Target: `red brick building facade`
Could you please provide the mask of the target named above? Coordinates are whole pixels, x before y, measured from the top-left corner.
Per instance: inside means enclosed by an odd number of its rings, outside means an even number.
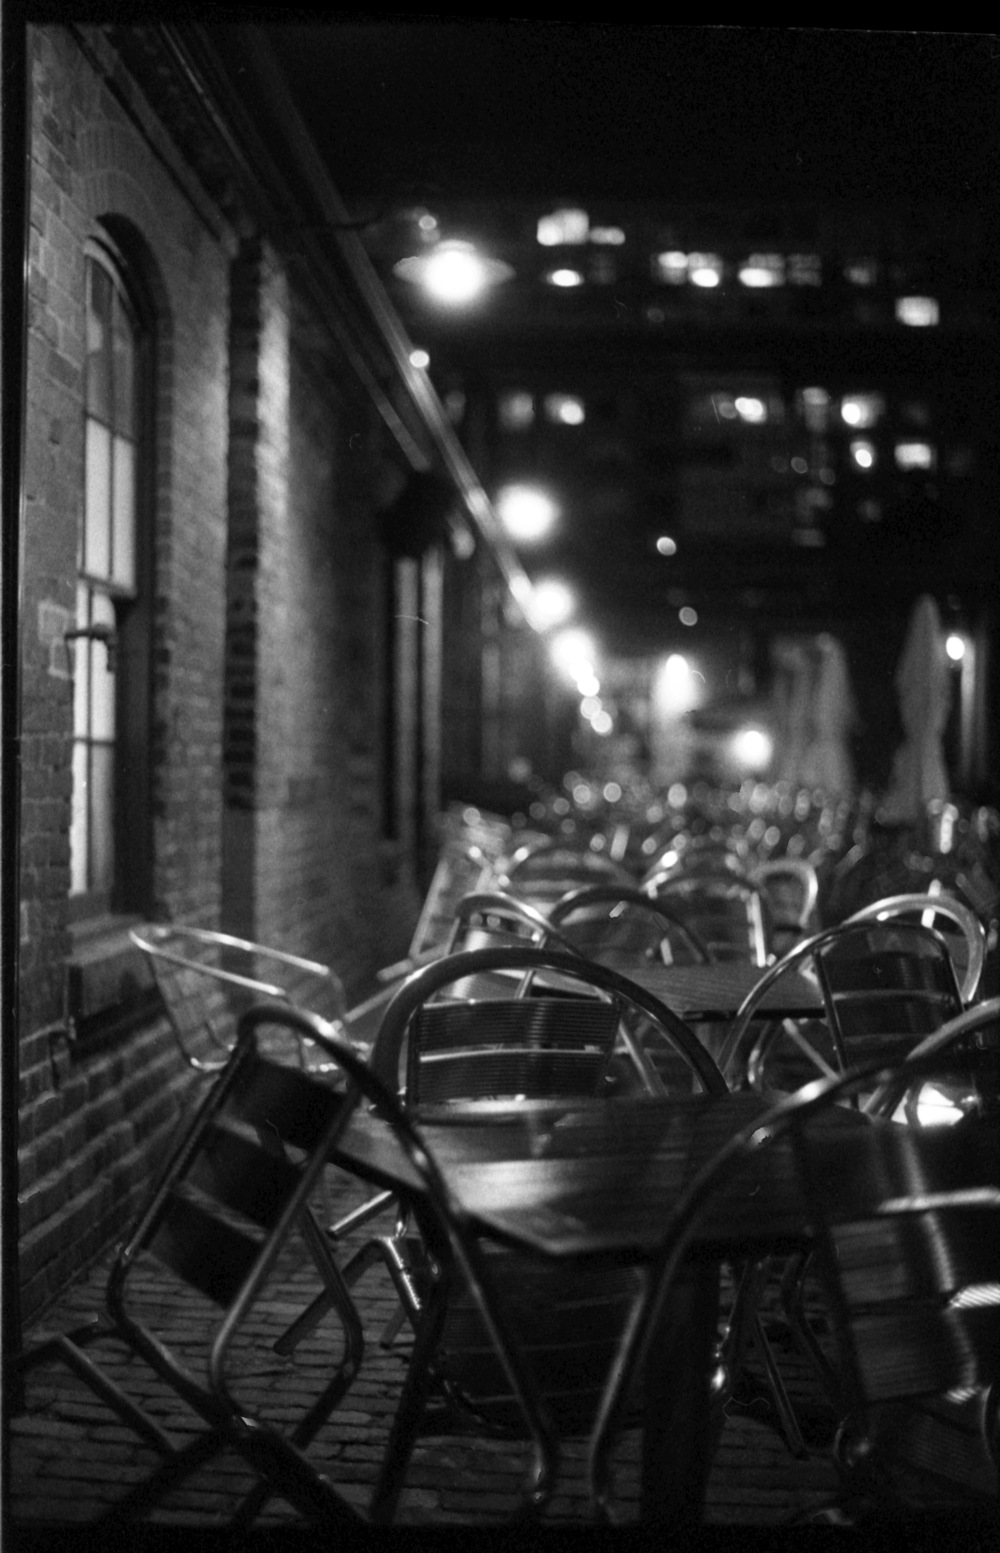
[[[298,242],[251,145],[161,30],[67,25],[28,29],[29,253],[22,533],[18,1227],[23,1319],[29,1319],[122,1228],[192,1083],[173,1049],[141,958],[129,945],[127,927],[146,918],[216,927],[326,961],[358,997],[378,967],[404,953],[416,915],[443,794],[469,773],[498,775],[517,748],[509,681],[532,676],[533,637],[516,613],[494,551],[459,502],[453,532],[411,556],[384,544],[379,515],[414,471],[455,455],[443,426],[415,401],[396,347],[356,282]],[[114,617],[114,666],[104,664],[105,638],[79,622],[89,565],[80,541],[93,503],[90,402],[100,349],[87,285],[120,290],[136,373],[134,545],[128,590],[105,589]],[[93,680],[97,723],[112,696],[114,805],[107,837],[95,808],[90,835],[115,857],[102,893],[73,880],[74,737],[84,662]]]

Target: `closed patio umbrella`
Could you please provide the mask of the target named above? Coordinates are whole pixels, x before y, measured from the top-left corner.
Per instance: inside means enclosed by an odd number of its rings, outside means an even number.
[[[855,709],[846,655],[842,645],[835,637],[824,633],[817,640],[818,663],[809,710],[810,737],[800,761],[800,780],[805,786],[822,789],[827,796],[848,796],[854,789],[854,768],[848,745],[848,734],[855,720]]]
[[[775,672],[773,694],[776,736],[773,778],[797,786],[801,780],[801,761],[807,743],[809,707],[812,696],[812,669],[809,656],[803,643],[794,639],[781,638],[776,641],[771,652]]]
[[[949,785],[942,740],[950,708],[951,686],[939,612],[934,597],[924,594],[915,603],[895,678],[905,737],[894,758],[889,786],[880,816],[887,823],[908,823],[921,818],[930,802],[949,798]]]

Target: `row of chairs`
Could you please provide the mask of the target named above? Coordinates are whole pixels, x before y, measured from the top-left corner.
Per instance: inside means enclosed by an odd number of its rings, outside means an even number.
[[[488,874],[507,887],[460,895],[435,959],[410,975],[389,1002],[366,1073],[367,1093],[392,1097],[417,1151],[420,1108],[472,1097],[607,1094],[623,1059],[654,1089],[669,1081],[715,1093],[747,1081],[773,1093],[748,1039],[772,1052],[779,1038],[751,1006],[742,1010],[725,1051],[727,1077],[686,1024],[600,957],[635,954],[709,961],[720,954],[676,903],[587,862],[576,879],[563,874],[557,899],[532,903],[530,858],[545,853],[555,875],[554,848],[537,847]],[[497,1338],[498,1289],[527,1286],[524,1260],[491,1253],[486,1264],[449,1222],[446,1202],[417,1227],[389,1194],[377,1194],[348,1220],[322,1230],[306,1193],[274,1236],[280,1244],[293,1227],[301,1233],[321,1277],[314,1305],[280,1339],[280,1352],[291,1353],[328,1308],[337,1311],[346,1335],[341,1380],[315,1404],[291,1440],[292,1456],[254,1426],[245,1440],[269,1483],[291,1471],[302,1512],[330,1517],[329,1495],[315,1486],[300,1452],[345,1390],[360,1363],[350,1287],[377,1262],[388,1269],[400,1298],[401,1319],[420,1329],[433,1308],[444,1326],[433,1351],[418,1350],[371,1507],[375,1519],[392,1519],[433,1380],[483,1428],[485,1413],[467,1404],[488,1386],[496,1404],[496,1360],[470,1375],[464,1360],[500,1351],[502,1369],[515,1382],[499,1412],[506,1422],[533,1418],[530,1391],[517,1384],[518,1364]],[[192,980],[209,967],[220,993],[271,999],[269,1014],[237,1012],[235,1029],[212,1020],[196,1033],[185,1026],[184,1042],[202,1071],[219,1073],[209,1099],[226,1091],[231,1065],[264,1062],[268,1085],[293,1062],[303,1083],[332,1092],[330,1066],[357,1078],[358,1050],[350,1046],[351,1017],[335,974],[295,956],[277,956],[266,982],[236,960],[269,952],[235,939],[212,943],[212,935],[196,933],[183,953],[166,928],[136,935],[152,958],[168,1007],[205,1005]],[[965,1007],[946,946],[928,923],[884,923],[877,914],[848,933],[823,935],[761,976],[776,976],[811,957],[841,1034],[836,1067],[849,1066],[853,1053],[843,1034],[850,993],[836,978],[851,959],[843,945],[854,942],[854,960],[877,985],[854,991],[895,994],[895,1012],[910,992],[923,1011],[909,1043]],[[581,1304],[573,1280],[554,1276],[529,1303],[550,1302],[561,1334],[570,1308],[584,1311],[584,1329],[604,1334],[590,1381],[560,1401],[560,1424],[572,1428],[580,1405],[591,1422],[611,1344],[640,1292],[633,1278],[598,1279]],[[340,1254],[349,1233],[388,1208],[397,1216],[391,1232],[367,1236],[361,1250],[345,1262]],[[767,1347],[749,1292],[732,1330]],[[463,1296],[452,1281],[446,1308],[441,1309],[434,1269],[454,1257]],[[977,979],[975,933],[962,921],[968,945],[962,985],[972,998]],[[297,1011],[314,996],[326,999],[329,1023]],[[885,988],[872,965],[894,964],[903,985]],[[116,1331],[130,1331],[119,1296],[110,1302]],[[183,1145],[171,1168],[187,1179]],[[244,1505],[244,1520],[259,1509],[260,1491]],[[173,1222],[174,1198],[168,1244],[186,1244]],[[966,1040],[982,1028],[974,1021],[955,1038]],[[183,998],[168,978],[189,978]],[[908,911],[930,912],[930,903],[910,901]],[[193,1257],[189,1246],[179,1260],[181,1275]],[[742,1354],[735,1340],[727,1355],[737,1365]],[[240,1294],[252,1304],[262,1285]],[[240,1056],[244,1042],[255,1051],[252,1061]],[[309,1179],[311,1192],[324,1177],[321,1169]],[[919,961],[915,985],[905,980]],[[210,1387],[217,1408],[219,1384]]]
[[[469,1396],[448,1369],[463,1317],[488,1338],[486,1349],[513,1384],[513,1422],[527,1421],[536,1448],[525,1504],[539,1511],[552,1484],[544,1422],[537,1415],[520,1319],[532,1320],[539,1296],[522,1266],[485,1252],[442,1184],[413,1111],[323,1020],[273,1002],[243,1015],[232,1050],[164,1171],[137,1225],[115,1258],[103,1320],[33,1349],[21,1362],[31,1368],[56,1355],[72,1364],[162,1456],[163,1466],[112,1512],[114,1521],[135,1512],[226,1446],[236,1449],[260,1480],[236,1510],[245,1526],[274,1492],[328,1532],[355,1529],[362,1517],[313,1464],[308,1449],[328,1414],[344,1397],[364,1358],[347,1291],[351,1266],[340,1268],[316,1228],[314,1194],[338,1137],[361,1097],[378,1107],[402,1145],[420,1182],[418,1236],[426,1276],[410,1293],[421,1334],[435,1333],[434,1345],[418,1342],[374,1496],[372,1518],[391,1520],[430,1384],[441,1383],[468,1414]],[[943,1040],[933,1050],[894,1064],[871,1063],[788,1096],[722,1153],[664,1215],[664,1236],[654,1264],[639,1283],[622,1275],[617,1291],[573,1278],[564,1290],[567,1304],[592,1302],[586,1324],[603,1328],[615,1359],[607,1381],[589,1398],[568,1394],[559,1426],[568,1428],[579,1403],[588,1411],[594,1505],[611,1513],[609,1459],[618,1430],[626,1424],[646,1338],[665,1287],[678,1273],[687,1236],[706,1199],[760,1149],[790,1131],[801,1156],[802,1179],[837,1349],[833,1374],[845,1427],[838,1450],[853,1512],[901,1510],[898,1455],[906,1437],[899,1414],[917,1396],[914,1430],[920,1486],[963,1506],[995,1507],[998,1322],[1000,1171],[997,1110],[986,1102],[958,1128],[901,1128],[882,1122],[850,1157],[813,1143],[809,1123],[824,1107],[863,1092],[924,1083],[939,1071]],[[340,1316],[345,1338],[340,1363],[305,1413],[286,1429],[243,1389],[249,1372],[241,1348],[255,1309],[293,1233],[303,1236]],[[221,1308],[200,1375],[131,1306],[130,1285],[139,1260],[148,1255]],[[196,1438],[177,1440],[98,1371],[84,1350],[112,1335],[125,1342],[203,1421]],[[308,1041],[350,1081],[336,1088],[327,1076],[270,1054],[276,1033]],[[551,958],[564,973],[567,956],[498,948],[471,957],[504,964]],[[632,1342],[621,1351],[615,1340],[627,1313]],[[995,1064],[980,1050],[974,1066],[995,1079]],[[444,975],[436,966],[417,974],[424,989]],[[520,1317],[510,1291],[519,1291],[529,1315]],[[551,1307],[562,1340],[567,1333],[557,1303]],[[415,1013],[420,999],[411,981],[407,999]]]

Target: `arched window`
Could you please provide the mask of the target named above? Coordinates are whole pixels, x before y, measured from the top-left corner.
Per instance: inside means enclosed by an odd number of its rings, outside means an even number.
[[[147,881],[135,879],[135,869],[147,871],[146,753],[148,722],[148,617],[145,600],[141,510],[148,487],[145,380],[148,375],[149,341],[120,263],[107,248],[91,242],[85,256],[84,488],[79,536],[74,647],[73,788],[71,828],[71,892],[90,913],[141,905]]]

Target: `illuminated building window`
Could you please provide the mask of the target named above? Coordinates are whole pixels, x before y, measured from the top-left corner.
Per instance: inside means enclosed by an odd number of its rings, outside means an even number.
[[[540,218],[537,225],[537,242],[543,246],[577,245],[587,243],[589,232],[589,218],[586,211],[573,208],[562,208]]]
[[[933,470],[936,466],[936,451],[931,444],[920,441],[909,441],[905,442],[897,442],[894,450],[897,467],[903,470]]]
[[[844,267],[845,278],[854,285],[868,287],[876,284],[878,277],[878,266],[877,261],[871,258],[857,258],[849,261]]]
[[[792,285],[821,285],[822,269],[820,255],[806,253],[790,254],[787,261],[787,278]]]
[[[876,393],[859,393],[846,396],[841,401],[840,413],[843,421],[852,428],[864,429],[875,425],[885,412],[884,396]]]
[[[554,423],[570,426],[582,425],[586,417],[585,404],[578,396],[557,393],[545,396],[543,405],[546,418]]]
[[[752,288],[767,288],[784,285],[785,277],[785,265],[783,256],[779,254],[753,254],[739,267],[738,278],[743,285]]]
[[[734,407],[740,419],[748,424],[764,424],[768,419],[768,407],[764,400],[754,396],[743,396],[735,398]]]
[[[584,276],[580,271],[563,267],[548,273],[545,278],[548,283],[560,289],[572,289],[584,285]]]
[[[691,283],[705,289],[713,289],[721,284],[723,265],[719,255],[703,253],[691,253],[688,258],[688,276]]]
[[[855,468],[864,471],[873,469],[877,461],[877,452],[874,444],[867,439],[858,438],[852,440],[849,446],[850,457]]]
[[[668,284],[682,284],[686,282],[688,258],[684,252],[671,250],[654,255],[653,262],[653,277]]]
[[[535,413],[533,396],[528,392],[520,390],[514,390],[501,393],[498,403],[498,418],[501,428],[507,431],[519,431],[529,427],[534,423]]]
[[[589,232],[589,241],[594,244],[609,246],[622,246],[626,240],[625,232],[620,227],[612,226],[592,227]]]
[[[797,408],[808,429],[813,432],[822,432],[829,428],[831,416],[831,407],[830,396],[827,390],[821,387],[806,387],[797,394]]]
[[[933,326],[939,324],[940,312],[939,304],[936,299],[924,296],[908,296],[897,298],[895,304],[895,316],[898,321],[908,326],[921,327]]]

